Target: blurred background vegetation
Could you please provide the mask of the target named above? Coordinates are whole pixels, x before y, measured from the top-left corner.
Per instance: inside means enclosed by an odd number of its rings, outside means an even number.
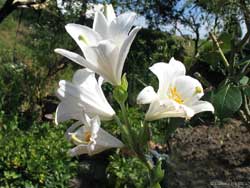
[[[0,188],[29,187],[64,187],[85,185],[79,179],[86,177],[91,177],[84,187],[95,186],[94,182],[99,182],[99,187],[144,187],[143,166],[135,159],[130,159],[113,152],[92,159],[85,157],[79,159],[67,157],[66,153],[69,146],[63,137],[67,124],[56,127],[53,121],[53,117],[58,101],[54,95],[59,79],[65,79],[70,80],[74,71],[81,67],[62,57],[55,54],[53,49],[61,47],[81,53],[75,43],[65,31],[64,26],[68,23],[78,23],[91,26],[92,20],[86,16],[87,3],[104,3],[104,1],[70,0],[0,0],[0,64]],[[105,1],[113,4],[118,14],[128,10],[137,12],[139,16],[137,23],[144,27],[137,36],[132,46],[123,71],[127,73],[129,84],[129,105],[135,104],[135,100],[138,93],[145,85],[153,85],[157,89],[157,80],[147,68],[153,64],[160,61],[167,62],[173,57],[184,62],[190,75],[196,77],[203,83],[207,99],[213,102],[216,108],[216,118],[208,114],[198,115],[191,120],[192,127],[198,124],[211,123],[218,119],[222,120],[229,117],[240,118],[248,124],[250,115],[248,107],[250,91],[248,74],[249,72],[250,4],[249,0],[159,0],[155,1],[147,0],[135,0],[131,1],[117,0]],[[162,119],[153,129],[155,142],[163,142],[167,139],[166,132],[166,125],[170,123]],[[209,36],[209,31],[214,34],[230,65],[227,72],[220,54],[218,48]],[[130,113],[135,122],[135,130],[140,121],[136,122],[143,114],[135,107]],[[114,122],[103,125],[116,135]],[[111,88],[108,84],[103,87],[107,95],[111,94]],[[230,88],[224,89],[220,87],[225,81],[230,84]],[[231,107],[231,100],[236,100],[238,105]],[[104,163],[104,159],[111,162],[108,166]],[[82,165],[77,165],[80,160]],[[223,98],[224,104],[220,103]],[[190,121],[185,123],[190,125]],[[101,173],[96,175],[96,171]]]

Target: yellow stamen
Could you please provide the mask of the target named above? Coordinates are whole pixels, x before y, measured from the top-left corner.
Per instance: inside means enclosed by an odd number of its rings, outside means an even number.
[[[202,88],[198,86],[196,87],[195,88],[195,94],[197,94],[202,93]]]
[[[89,132],[85,132],[84,136],[84,140],[87,142],[90,142],[91,134],[91,132],[87,131]]]
[[[183,104],[184,103],[184,99],[183,101],[182,99],[178,91],[177,91],[176,87],[170,87],[170,93],[169,98],[175,101],[180,104]]]
[[[79,35],[78,39],[83,42],[87,45],[88,45],[88,39],[83,35]]]
[[[71,139],[76,142],[80,144],[88,144],[90,142],[91,136],[91,132],[88,131],[84,133],[84,137],[83,140],[79,139],[76,135],[77,134],[72,133],[71,135]]]
[[[76,142],[80,144],[85,144],[85,142],[84,142],[78,138],[77,139],[76,134],[71,134],[71,139]]]

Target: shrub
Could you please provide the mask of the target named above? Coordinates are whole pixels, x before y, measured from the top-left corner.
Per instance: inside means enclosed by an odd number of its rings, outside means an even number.
[[[67,156],[67,151],[69,147],[68,142],[63,137],[65,130],[61,127],[55,127],[47,123],[33,125],[27,132],[16,128],[9,131],[9,128],[2,128],[0,132],[0,187],[3,188],[27,187],[31,188],[40,187],[52,188],[59,187],[61,188],[68,187],[69,180],[75,175],[76,171],[77,162],[72,160],[73,159]]]

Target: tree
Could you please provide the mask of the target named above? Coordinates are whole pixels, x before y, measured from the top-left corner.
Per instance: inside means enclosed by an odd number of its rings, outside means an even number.
[[[10,14],[14,11],[18,9],[30,8],[37,9],[42,9],[46,7],[46,0],[6,0],[1,9],[0,10],[0,23]]]

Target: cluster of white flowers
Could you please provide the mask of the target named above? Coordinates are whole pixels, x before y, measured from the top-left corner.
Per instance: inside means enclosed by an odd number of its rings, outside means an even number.
[[[56,110],[56,124],[71,119],[78,120],[66,131],[66,137],[74,143],[76,147],[70,150],[70,155],[75,156],[75,155],[86,154],[92,155],[101,152],[106,149],[123,147],[123,143],[112,135],[100,128],[101,120],[110,120],[114,118],[115,112],[106,99],[101,87],[104,82],[108,82],[114,86],[119,86],[121,82],[123,66],[131,45],[140,27],[132,27],[137,14],[130,12],[126,12],[116,17],[114,10],[112,5],[104,5],[103,9],[96,10],[92,28],[76,24],[70,24],[66,25],[66,30],[75,41],[81,49],[84,56],[62,49],[57,49],[54,51],[81,65],[86,68],[76,71],[71,82],[60,80],[57,95],[61,101]],[[181,117],[190,118],[195,114],[204,111],[214,111],[213,107],[210,103],[198,100],[203,96],[203,90],[201,85],[198,80],[185,75],[185,68],[182,63],[172,58],[169,63],[156,63],[149,69],[158,77],[159,83],[159,88],[157,94],[151,86],[149,86],[143,89],[138,96],[137,101],[141,104],[151,103],[149,109],[144,118],[149,121],[167,117]],[[96,80],[96,75],[100,76]]]

